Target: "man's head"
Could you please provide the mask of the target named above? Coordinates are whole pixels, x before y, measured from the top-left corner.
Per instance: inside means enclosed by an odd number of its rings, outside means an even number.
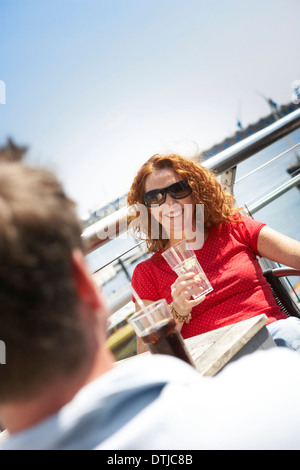
[[[27,147],[25,146],[20,146],[15,143],[12,138],[8,138],[7,143],[0,147],[0,161],[3,162],[19,162],[24,158],[27,151]]]
[[[74,373],[84,362],[91,348],[91,342],[82,320],[82,305],[90,305],[95,311],[99,306],[95,293],[90,294],[89,280],[85,280],[81,267],[83,262],[81,233],[82,229],[77,217],[74,203],[65,194],[60,183],[52,173],[41,169],[33,169],[21,163],[1,163],[0,168],[0,338],[6,345],[6,365],[0,365],[0,403],[34,396],[44,384],[59,376],[65,377]]]

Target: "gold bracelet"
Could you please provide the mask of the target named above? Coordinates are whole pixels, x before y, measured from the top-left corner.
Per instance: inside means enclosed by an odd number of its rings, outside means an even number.
[[[170,306],[170,310],[175,320],[176,320],[180,323],[185,323],[183,322],[189,323],[192,317],[191,312],[187,315],[185,316],[178,314],[178,313],[173,306],[173,303],[171,303]]]

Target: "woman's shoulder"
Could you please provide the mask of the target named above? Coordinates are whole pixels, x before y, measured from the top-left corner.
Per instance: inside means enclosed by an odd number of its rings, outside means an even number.
[[[260,226],[265,225],[264,223],[257,220],[250,216],[239,212],[235,212],[230,218],[226,220],[218,226],[220,230],[224,229],[228,230],[229,229],[238,230],[246,228],[256,228]]]
[[[251,217],[251,216],[240,214],[230,221],[228,232],[237,240],[251,247],[257,255],[257,241],[260,231],[266,224]]]
[[[161,256],[161,252],[155,253],[147,259],[142,261],[136,265],[133,271],[132,278],[132,283],[134,286],[138,283],[147,284],[149,289],[149,286],[154,284],[158,287],[158,283],[161,276],[161,272],[163,268],[162,265],[165,259]],[[144,298],[151,299],[148,294],[148,297],[142,297]]]
[[[231,221],[231,227],[234,229],[239,230],[241,229],[255,232],[267,224],[255,219],[249,215],[237,214],[235,214]]]
[[[235,237],[248,237],[257,236],[262,227],[266,225],[266,224],[255,219],[250,216],[239,213],[234,213],[232,217],[226,220],[220,224],[212,226],[209,231],[209,237],[214,233],[218,237],[224,237],[232,235]]]
[[[148,270],[156,266],[159,266],[164,260],[165,259],[161,256],[162,250],[152,254],[148,259],[142,261],[138,264],[136,265],[135,270]]]

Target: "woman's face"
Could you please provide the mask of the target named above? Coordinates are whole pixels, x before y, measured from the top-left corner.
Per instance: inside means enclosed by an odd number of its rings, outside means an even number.
[[[193,229],[194,223],[195,205],[193,201],[192,194],[182,199],[174,199],[167,193],[165,202],[160,205],[151,206],[150,210],[153,217],[160,223],[161,223],[171,239],[176,238],[180,239],[185,238],[189,238],[188,233]],[[154,189],[164,188],[182,180],[181,176],[176,173],[172,168],[163,168],[155,171],[147,176],[145,183],[145,193]]]

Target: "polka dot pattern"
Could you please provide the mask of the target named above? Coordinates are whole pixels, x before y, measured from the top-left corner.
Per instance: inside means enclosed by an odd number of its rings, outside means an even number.
[[[264,224],[247,217],[242,217],[242,222],[227,222],[211,228],[206,241],[201,249],[194,251],[214,290],[206,296],[206,299],[192,310],[192,319],[189,324],[185,324],[181,330],[182,336],[186,338],[219,328],[263,313],[268,316],[268,323],[288,317],[280,310],[273,296],[270,288],[262,273],[257,257],[257,237]],[[150,258],[136,266],[133,274],[132,285],[142,299],[155,301],[162,298],[166,299],[168,303],[172,303],[171,286],[177,278],[176,273],[171,270],[159,251]]]

